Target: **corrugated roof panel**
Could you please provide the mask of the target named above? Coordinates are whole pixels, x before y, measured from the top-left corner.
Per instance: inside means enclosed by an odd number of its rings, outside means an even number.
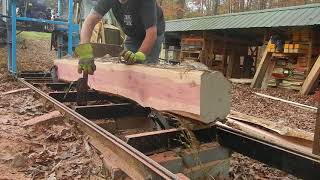
[[[285,24],[291,17],[290,13],[293,13],[291,12],[279,11],[275,13],[271,20],[271,21],[268,22],[268,27],[273,27],[286,26],[286,24]]]
[[[291,11],[288,15],[288,16],[284,22],[284,19],[281,23],[282,26],[294,26],[298,23],[296,23],[298,18],[301,17],[303,17],[305,20],[305,16],[302,15],[304,14],[303,11],[299,10],[298,12]]]
[[[305,9],[302,11],[300,16],[296,18],[295,22],[292,24],[295,26],[300,26],[306,24],[308,24],[308,17],[310,17],[311,13],[312,15],[313,9]]]
[[[239,19],[239,16],[231,16],[227,17],[224,17],[225,21],[221,24],[221,29],[229,29],[234,22],[234,20],[235,22],[238,17]]]
[[[320,23],[320,8],[318,9],[319,8],[315,9],[314,10],[314,11],[311,16],[308,17],[308,21],[309,19],[308,24],[311,25],[319,25]]]
[[[243,21],[244,22],[240,21],[237,23],[240,24],[241,28],[244,28],[249,27],[255,24],[252,23],[256,21],[257,21],[258,17],[258,14],[254,15],[256,14],[248,14],[250,15],[245,15],[247,16],[243,18]]]
[[[252,20],[248,26],[249,27],[262,27],[260,26],[264,23],[262,22],[268,19],[268,18],[266,14],[267,13],[260,13],[252,15],[253,19]]]
[[[205,20],[201,21],[201,26],[203,26],[199,29],[203,30],[207,30],[212,28],[216,26],[214,25],[217,24],[216,18],[212,19],[203,19]]]
[[[320,25],[320,3],[316,4],[290,7],[283,8],[271,9],[259,11],[253,11],[223,15],[204,17],[167,21],[166,32],[182,31],[210,30],[225,29],[248,28],[271,27],[278,27],[301,26],[316,25]]]

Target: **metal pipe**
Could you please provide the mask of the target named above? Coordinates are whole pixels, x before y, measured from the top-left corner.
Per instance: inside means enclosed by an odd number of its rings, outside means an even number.
[[[16,0],[12,0],[11,3],[11,53],[11,60],[8,61],[11,61],[11,66],[9,70],[12,74],[16,74],[17,70],[16,59],[16,23],[17,19],[16,14]]]
[[[73,19],[73,0],[69,0],[68,3],[68,55],[72,55],[73,53],[73,26],[74,28]]]
[[[29,21],[33,22],[46,23],[50,24],[63,25],[67,24],[67,22],[59,21],[55,21],[43,19],[39,19],[26,17],[17,17],[16,20],[21,21]]]
[[[58,0],[58,13],[59,19],[62,15],[63,11],[62,4],[62,0]]]

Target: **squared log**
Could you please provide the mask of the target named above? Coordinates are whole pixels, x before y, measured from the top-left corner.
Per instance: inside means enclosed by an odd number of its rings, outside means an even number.
[[[151,107],[158,110],[177,111],[185,112],[200,116],[201,121],[208,123],[214,122],[218,120],[224,120],[230,110],[230,93],[231,85],[227,79],[220,72],[214,71],[206,71],[179,69],[166,68],[143,65],[127,65],[115,63],[106,63],[96,62],[97,70],[94,75],[89,77],[89,86],[97,91],[106,92],[126,97],[135,101],[145,107]],[[55,63],[58,69],[58,78],[63,81],[77,81],[81,76],[77,71],[77,67],[78,61],[74,59],[65,59],[63,60],[56,60]]]

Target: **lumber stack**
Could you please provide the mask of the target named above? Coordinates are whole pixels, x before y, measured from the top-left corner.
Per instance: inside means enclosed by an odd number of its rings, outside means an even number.
[[[228,114],[230,110],[230,91],[231,85],[220,72],[212,71],[188,70],[181,68],[176,69],[161,66],[153,67],[142,65],[134,65],[130,66],[122,64],[110,62],[106,63],[100,62],[96,62],[97,70],[94,75],[89,77],[89,86],[94,89],[102,92],[106,92],[126,97],[135,101],[145,107],[151,107],[160,110],[183,112],[198,116],[200,120],[206,123],[214,122],[220,119],[223,120]],[[76,72],[78,61],[74,59],[65,59],[63,60],[55,60],[55,64],[59,71],[57,72],[59,80],[71,82],[77,80],[82,76]]]

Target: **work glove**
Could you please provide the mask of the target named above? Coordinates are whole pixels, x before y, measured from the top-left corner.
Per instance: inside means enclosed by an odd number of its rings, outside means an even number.
[[[79,74],[83,73],[86,74],[93,75],[95,70],[96,70],[96,66],[94,62],[93,48],[92,48],[91,44],[87,43],[88,44],[82,44],[78,46],[75,50],[76,54],[79,56],[78,71]]]
[[[131,65],[137,63],[144,63],[146,59],[146,55],[143,53],[139,51],[135,53],[134,53],[131,51],[124,50],[120,55],[122,58],[123,56],[123,62],[128,65]]]

